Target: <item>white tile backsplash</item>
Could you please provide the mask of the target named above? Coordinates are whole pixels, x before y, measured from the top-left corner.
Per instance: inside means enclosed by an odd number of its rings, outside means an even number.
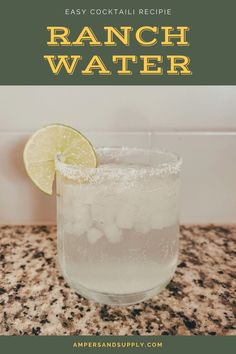
[[[149,148],[162,147],[178,153],[184,158],[184,163],[182,189],[182,205],[181,222],[192,223],[236,223],[236,132],[170,132],[134,133],[130,132],[124,133],[98,133],[84,132],[96,146],[106,145],[115,146],[122,145]],[[0,164],[1,168],[0,179],[0,206],[0,224],[14,224],[55,223],[55,197],[48,197],[38,190],[29,180],[24,170],[22,158],[23,146],[30,133],[22,132],[0,132]]]
[[[35,130],[44,125],[54,122],[58,122],[70,125],[83,131],[177,131],[202,130],[206,131],[218,130],[236,130],[236,121],[235,117],[236,107],[236,86],[0,86],[0,131],[20,131]]]
[[[0,206],[0,223],[12,224],[55,223],[55,197],[49,197],[38,191],[25,174],[22,159],[23,144],[31,132],[53,121],[73,126],[88,135],[93,144],[99,146],[106,145],[115,146],[122,145],[149,148],[161,147],[178,152],[184,159],[181,222],[215,222],[236,223],[236,86],[0,86]]]
[[[153,147],[161,146],[182,156],[184,161],[182,176],[182,221],[189,223],[201,222],[202,223],[216,222],[229,223],[236,223],[236,133],[212,133],[185,133],[153,134],[152,143]]]

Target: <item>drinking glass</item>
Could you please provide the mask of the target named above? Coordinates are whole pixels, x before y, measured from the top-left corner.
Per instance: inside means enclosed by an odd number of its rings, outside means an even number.
[[[157,294],[167,285],[174,274],[176,268],[178,256],[180,174],[182,159],[175,154],[159,150],[151,150],[120,147],[122,148],[100,148],[96,150],[99,165],[95,168],[87,168],[80,166],[69,165],[63,162],[63,155],[58,155],[56,160],[57,180],[57,214],[58,236],[58,255],[61,271],[68,284],[84,297],[106,304],[128,304],[140,302]]]

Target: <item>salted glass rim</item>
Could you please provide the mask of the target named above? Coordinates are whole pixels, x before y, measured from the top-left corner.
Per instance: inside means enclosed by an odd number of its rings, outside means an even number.
[[[120,160],[117,165],[118,166],[102,164],[95,167],[86,167],[78,165],[69,164],[63,161],[63,154],[61,153],[56,155],[55,163],[56,171],[65,177],[71,179],[75,179],[92,176],[100,177],[120,177],[124,176],[137,177],[141,177],[147,175],[165,175],[178,174],[181,170],[183,159],[177,154],[163,149],[137,148],[121,146],[122,147],[103,147],[95,148],[95,152],[99,155],[108,156],[112,154],[115,158],[129,156],[129,153],[133,153],[158,155],[165,155],[168,157],[169,161],[145,166],[141,164],[130,165],[119,167]]]

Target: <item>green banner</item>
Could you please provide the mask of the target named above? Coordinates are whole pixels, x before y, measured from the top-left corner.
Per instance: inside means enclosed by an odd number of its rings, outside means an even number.
[[[231,85],[236,83],[235,60],[235,22],[236,2],[231,0],[220,1],[210,0],[205,1],[171,0],[124,1],[92,0],[69,1],[61,0],[40,1],[24,0],[14,2],[5,0],[1,4],[1,33],[0,84],[5,85]]]
[[[95,353],[136,353],[185,354],[192,354],[207,353],[222,354],[223,352],[230,354],[235,352],[235,337],[203,337],[199,336],[183,337],[171,337],[136,336],[116,337],[112,336],[106,337],[83,336],[73,337],[21,337],[0,337],[1,352],[5,354],[23,353],[26,354],[58,353],[56,354]]]

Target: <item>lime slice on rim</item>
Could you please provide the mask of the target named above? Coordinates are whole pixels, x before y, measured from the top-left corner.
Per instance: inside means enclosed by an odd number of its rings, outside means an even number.
[[[47,194],[52,195],[52,189],[55,173],[55,158],[58,153],[62,153],[64,162],[74,165],[80,165],[86,167],[96,167],[97,165],[96,154],[91,144],[79,131],[67,126],[59,124],[53,124],[42,128],[35,132],[29,139],[25,146],[23,155],[24,163],[27,173],[30,178],[39,189]]]

